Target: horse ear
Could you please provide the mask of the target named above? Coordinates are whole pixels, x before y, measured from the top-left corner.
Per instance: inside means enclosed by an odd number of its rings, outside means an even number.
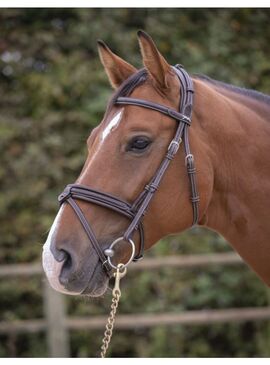
[[[126,79],[137,71],[137,69],[122,59],[112,52],[109,48],[103,41],[99,40],[98,42],[98,50],[101,62],[102,62],[111,84],[114,89],[118,88]]]
[[[168,83],[167,79],[168,73],[171,73],[171,67],[164,58],[158,50],[154,42],[150,36],[144,31],[140,30],[137,34],[138,34],[138,38],[143,59],[143,63],[150,74],[156,82],[160,89],[164,89],[168,88]]]

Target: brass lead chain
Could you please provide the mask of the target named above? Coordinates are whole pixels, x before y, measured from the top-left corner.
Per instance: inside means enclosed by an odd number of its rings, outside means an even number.
[[[111,309],[106,326],[102,343],[100,356],[103,358],[106,356],[106,353],[110,343],[112,335],[115,320],[117,309],[121,295],[120,284],[120,280],[126,275],[127,269],[123,264],[118,264],[116,272],[114,274],[115,279],[115,283],[114,288],[112,292],[113,297],[112,300]]]

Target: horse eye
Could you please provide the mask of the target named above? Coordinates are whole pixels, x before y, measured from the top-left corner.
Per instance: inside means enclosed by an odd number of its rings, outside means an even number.
[[[128,144],[127,147],[127,151],[130,151],[139,153],[145,151],[147,147],[151,144],[151,140],[147,137],[143,136],[136,136],[138,137],[134,137]]]

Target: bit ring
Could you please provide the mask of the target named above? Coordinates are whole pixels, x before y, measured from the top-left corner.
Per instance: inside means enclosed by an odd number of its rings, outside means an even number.
[[[135,255],[135,244],[131,238],[126,239],[124,236],[122,236],[113,241],[109,247],[109,248],[104,251],[107,258],[107,260],[109,264],[112,268],[117,270],[118,267],[112,263],[111,258],[114,256],[110,253],[113,251],[113,248],[118,242],[125,241],[129,243],[131,247],[132,253],[131,251],[131,255],[127,263],[125,264],[121,264],[123,265],[122,268],[126,268],[131,262],[133,259]],[[106,255],[106,250],[109,254]]]

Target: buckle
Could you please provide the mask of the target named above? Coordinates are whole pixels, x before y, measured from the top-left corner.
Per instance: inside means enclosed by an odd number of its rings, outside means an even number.
[[[175,151],[174,149],[173,153],[176,154],[179,148],[181,143],[182,143],[182,137],[181,139],[180,137],[179,142],[173,139],[170,143],[168,147],[168,151],[170,151],[170,149],[171,149],[174,144],[175,146]]]
[[[191,123],[191,119],[188,117],[184,115],[182,119],[181,120],[182,122],[188,124],[190,127]]]
[[[190,163],[194,163],[194,158],[193,154],[187,154],[185,158],[185,166],[186,166]]]

